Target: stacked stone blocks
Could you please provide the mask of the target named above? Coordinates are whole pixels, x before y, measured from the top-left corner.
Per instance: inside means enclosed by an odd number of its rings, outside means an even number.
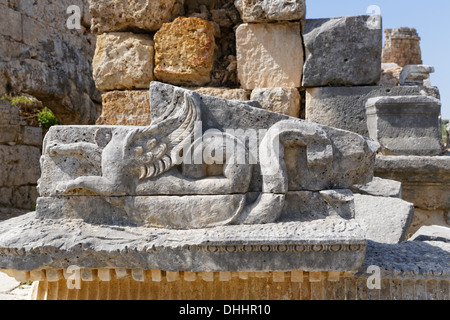
[[[19,113],[19,109],[6,101],[0,100],[0,112],[2,116],[0,120],[0,211],[0,220],[5,220],[28,212],[34,208],[38,194],[36,188],[37,181],[40,176],[39,159],[40,159],[42,140],[42,132],[41,128],[28,126]]]

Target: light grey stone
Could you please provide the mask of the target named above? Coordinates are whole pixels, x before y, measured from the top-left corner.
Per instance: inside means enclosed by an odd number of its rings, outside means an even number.
[[[339,216],[345,219],[353,219],[355,216],[355,211],[353,195],[351,191],[343,189],[345,190],[329,190],[317,192],[309,191],[289,191],[286,195],[286,203],[280,216],[279,221],[307,221],[320,219],[324,219],[330,216]]]
[[[10,146],[0,145],[0,172],[3,172],[0,176],[0,186],[19,186],[36,184],[36,182],[39,178],[40,174],[39,161],[41,153],[39,148],[35,147],[20,145]],[[35,165],[29,165],[31,164],[37,164]]]
[[[260,22],[289,21],[305,19],[306,14],[306,7],[305,0],[260,0],[256,1],[244,0],[236,0],[235,5],[241,15],[242,21],[251,23]]]
[[[408,240],[413,241],[438,241],[450,243],[450,228],[442,226],[423,226]]]
[[[392,244],[398,243],[406,240],[407,232],[412,223],[414,215],[414,205],[400,199],[385,197],[377,197],[365,195],[354,194],[355,208],[355,218],[360,224],[365,231],[368,239],[376,242]]]
[[[400,85],[424,85],[431,86],[430,81],[430,74],[435,72],[434,67],[425,65],[405,65],[400,74],[399,82],[400,80]]]
[[[440,96],[438,88],[432,88],[416,86],[400,87],[391,87],[364,86],[360,87],[332,87],[306,88],[306,120],[317,123],[350,131],[355,132],[364,136],[369,136],[365,106],[368,99],[381,96],[400,96],[421,95],[430,96],[439,99]]]
[[[441,143],[442,141],[442,132],[440,119],[441,101],[433,97],[421,96],[393,96],[391,97],[378,97],[369,99],[366,104],[367,124],[370,137],[381,143],[381,151],[386,155],[417,155],[434,156],[442,154],[443,150]]]
[[[306,58],[303,73],[303,87],[334,86],[351,86],[376,84],[380,79],[381,74],[382,28],[372,28],[369,22],[372,16],[351,16],[338,18],[322,19],[309,19],[305,20],[303,35],[305,47]]]
[[[245,205],[245,194],[235,195],[206,195],[184,196],[158,196],[108,197],[80,196],[66,197],[39,197],[37,205],[38,217],[54,219],[66,218],[75,219],[80,219],[93,224],[112,224],[175,229],[198,229],[223,225],[232,224],[238,217]]]
[[[302,270],[309,271],[348,271],[357,270],[364,260],[366,244],[364,233],[354,220],[348,221],[338,217],[306,222],[291,222],[260,225],[245,225],[227,226],[204,229],[178,230],[107,225],[88,224],[78,219],[37,219],[35,212],[0,223],[0,268],[18,270],[35,270],[45,268],[66,268],[72,265],[76,265],[82,268],[116,268],[196,272],[241,271],[245,272]]]
[[[402,198],[407,201],[413,203],[416,207],[428,210],[450,210],[450,156],[438,156],[434,157],[426,156],[377,156],[375,167],[375,175],[382,178],[395,180],[402,183]]]
[[[402,186],[401,182],[396,181],[387,179],[383,179],[378,177],[374,177],[372,181],[365,185],[355,185],[350,188],[353,192],[366,195],[377,196],[385,197],[402,198]]]

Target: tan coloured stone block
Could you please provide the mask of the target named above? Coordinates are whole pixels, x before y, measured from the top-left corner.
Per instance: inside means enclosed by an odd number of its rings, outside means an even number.
[[[209,87],[201,87],[199,88],[187,88],[189,89],[199,93],[220,98],[229,100],[233,100],[248,101],[250,98],[250,90],[240,89],[219,88]]]
[[[109,269],[98,269],[98,277],[100,280],[101,281],[106,282],[111,281],[111,270]]]
[[[300,117],[300,101],[301,97],[299,93],[297,88],[283,88],[280,87],[276,88],[257,88],[252,91],[250,100],[258,101],[264,109],[274,112],[298,118]]]
[[[144,34],[135,34],[126,32],[124,33],[112,33],[101,35],[97,37],[97,44],[93,61],[93,77],[97,88],[102,91],[129,89],[148,89],[153,78],[153,68],[154,44],[151,36]]]
[[[98,125],[119,125],[148,126],[151,121],[150,107],[149,92],[146,90],[127,90],[123,91],[112,91],[102,94],[102,113],[96,123]]]
[[[199,273],[200,276],[203,281],[210,282],[214,281],[214,273],[212,272],[203,272]]]
[[[145,275],[144,270],[140,269],[133,269],[132,272],[132,276],[133,280],[140,282],[146,281],[145,280]]]
[[[224,281],[222,282],[230,281],[232,277],[232,273],[230,272],[220,272],[219,275],[219,281]]]
[[[180,276],[179,272],[166,272],[166,278],[168,282],[171,282],[180,280]]]
[[[302,38],[300,32],[300,23],[276,23],[272,24],[241,24],[236,31],[237,60],[238,68],[238,75],[241,85],[244,89],[286,87],[300,87],[301,83],[303,64],[303,53]]]
[[[299,270],[292,270],[291,273],[291,282],[303,282],[303,271]]]
[[[155,66],[154,73],[156,78],[160,81],[176,85],[201,86],[210,82],[210,76],[213,66],[215,45],[214,28],[212,23],[202,19],[194,17],[187,18],[183,17],[179,17],[172,22],[164,24],[160,30],[154,35],[155,47]]]
[[[169,22],[179,15],[183,14],[183,8],[184,0],[129,0],[125,1],[119,0],[95,0],[90,2],[90,13],[92,17],[92,31],[97,34],[115,31],[125,31],[141,29],[141,30],[154,31],[158,30],[164,22]]]
[[[273,272],[273,282],[274,282],[278,283],[285,282],[285,273],[283,272]]]
[[[162,274],[161,270],[151,270],[151,273],[152,281],[157,282],[161,282],[162,280]]]
[[[184,281],[191,282],[197,281],[196,280],[197,278],[197,274],[194,272],[184,272]]]

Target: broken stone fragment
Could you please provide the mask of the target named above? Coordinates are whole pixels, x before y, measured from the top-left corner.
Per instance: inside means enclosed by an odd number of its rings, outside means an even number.
[[[215,46],[214,27],[211,22],[195,17],[179,17],[171,23],[165,23],[159,31],[154,35],[155,47],[155,65],[154,74],[157,79],[164,82],[177,85],[196,86],[202,86],[210,82],[211,72],[213,67]]]
[[[162,24],[171,21],[185,12],[183,6],[185,0],[135,0],[131,1],[111,0],[94,0],[90,2],[90,13],[92,17],[92,25],[91,29],[94,34],[100,34],[108,32],[145,30],[146,31],[155,31],[161,28]]]
[[[396,181],[392,180],[384,179],[378,177],[374,177],[374,179],[369,183],[365,185],[356,185],[349,188],[355,193],[363,194],[367,195],[387,197],[402,198],[402,186],[401,182]]]
[[[366,233],[367,239],[381,243],[395,244],[406,240],[407,233],[412,223],[414,215],[414,204],[399,199],[390,197],[378,197],[358,194],[354,194],[355,210],[355,219],[361,226]]]
[[[238,75],[241,85],[244,89],[286,87],[300,87],[302,74],[303,60],[303,51],[302,38],[300,32],[300,23],[290,23],[258,24],[241,24],[236,31],[237,61]]]
[[[422,85],[431,86],[430,81],[430,74],[435,72],[434,67],[425,65],[407,65],[402,69],[399,80],[401,85]]]
[[[321,19],[306,19],[303,34],[306,53],[306,59],[303,72],[303,86],[308,87],[333,86],[347,86],[374,85],[380,80],[381,70],[382,32],[381,28],[372,28],[369,22],[370,16],[352,16],[339,18]]]
[[[151,36],[143,34],[135,34],[128,32],[116,32],[97,36],[97,45],[93,62],[93,76],[97,88],[102,91],[130,89],[148,89],[150,83],[153,79],[153,66],[154,44]]]
[[[236,0],[235,5],[241,15],[242,21],[251,23],[260,22],[289,21],[300,20],[305,18],[306,12],[306,7],[305,0],[255,0]]]

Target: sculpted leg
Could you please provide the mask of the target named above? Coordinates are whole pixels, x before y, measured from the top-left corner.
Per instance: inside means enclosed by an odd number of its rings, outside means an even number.
[[[66,187],[65,192],[66,193],[75,189],[80,189],[80,188],[89,190],[100,196],[119,196],[126,195],[126,191],[123,191],[123,186],[114,183],[108,179],[104,177],[98,176],[83,176],[69,182]]]

